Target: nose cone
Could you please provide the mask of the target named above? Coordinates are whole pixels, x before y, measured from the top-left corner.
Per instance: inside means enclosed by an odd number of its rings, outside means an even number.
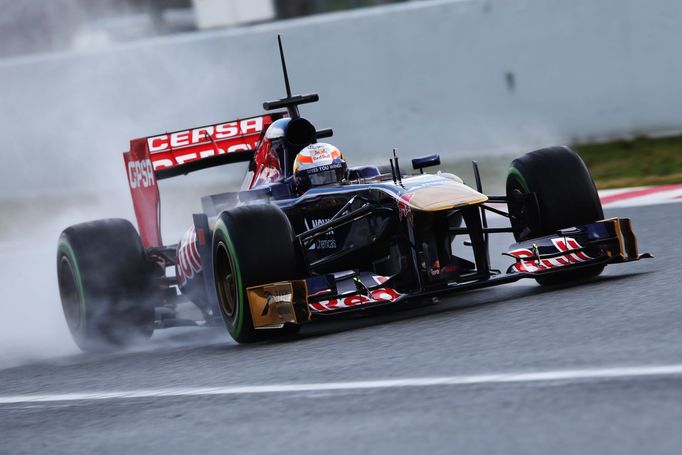
[[[488,197],[459,182],[447,179],[439,179],[439,182],[434,182],[426,186],[416,186],[406,191],[412,196],[408,198],[403,198],[411,208],[424,211],[434,211],[447,210],[464,206],[482,203],[488,200]]]

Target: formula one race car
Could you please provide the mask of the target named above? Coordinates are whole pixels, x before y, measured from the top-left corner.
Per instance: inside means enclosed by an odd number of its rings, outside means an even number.
[[[438,154],[412,159],[413,174],[406,173],[394,151],[387,166],[347,167],[343,154],[336,148],[318,140],[332,135],[331,130],[318,130],[299,114],[299,105],[319,101],[316,94],[292,96],[280,40],[280,52],[287,93],[286,98],[264,103],[265,115],[132,140],[124,156],[139,232],[125,219],[109,219],[77,224],[64,230],[58,242],[57,268],[61,299],[67,323],[77,344],[85,351],[122,345],[138,337],[149,337],[155,329],[184,325],[226,325],[231,336],[240,343],[294,334],[302,324],[379,306],[393,306],[409,299],[431,297],[534,277],[542,286],[590,278],[601,273],[605,265],[641,259],[628,218],[605,219],[595,185],[582,159],[568,147],[552,147],[528,153],[512,161],[504,196],[484,196],[475,162],[476,190],[465,185],[459,177],[449,173],[426,174],[423,169],[441,164]],[[203,213],[193,215],[193,223],[178,244],[166,245],[161,239],[159,191],[157,181],[220,165],[247,161],[249,165],[241,190],[202,197]],[[490,269],[488,235],[512,232],[517,242],[505,252],[511,263],[505,272]],[[176,305],[190,300],[204,315],[200,321],[181,319]],[[509,227],[488,227],[487,211],[509,218]],[[463,243],[453,241],[456,235],[468,239]]]

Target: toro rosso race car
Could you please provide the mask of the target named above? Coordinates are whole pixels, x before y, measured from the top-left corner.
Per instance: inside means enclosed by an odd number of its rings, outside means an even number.
[[[592,177],[580,157],[568,147],[551,147],[528,153],[512,161],[504,195],[493,196],[482,193],[478,169],[474,162],[476,189],[469,187],[455,175],[443,172],[428,175],[423,169],[441,164],[438,154],[411,159],[412,172],[407,172],[394,151],[386,166],[347,167],[343,154],[335,147],[319,140],[332,135],[332,130],[319,130],[299,114],[299,105],[319,101],[316,94],[292,96],[280,40],[280,50],[287,97],[262,104],[268,114],[132,140],[124,158],[138,227],[123,219],[107,219],[78,224],[65,229],[59,238],[57,260],[58,281],[65,318],[76,342],[84,351],[118,346],[162,328],[186,325],[226,325],[231,336],[240,343],[294,334],[302,324],[381,306],[395,306],[409,299],[432,297],[531,278],[543,286],[598,276],[607,264],[639,260],[640,256],[629,218],[605,218]],[[159,180],[236,162],[249,162],[241,190],[202,197],[203,213],[193,214],[193,222],[177,244],[165,244],[161,238]],[[491,269],[488,236],[499,233],[512,233],[516,241],[505,253],[510,263],[505,271]],[[177,304],[190,301],[202,312],[201,320],[181,319]],[[488,227],[488,211],[509,219],[508,227]]]

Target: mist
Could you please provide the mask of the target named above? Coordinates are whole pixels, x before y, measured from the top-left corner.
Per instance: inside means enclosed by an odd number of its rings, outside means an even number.
[[[0,303],[0,368],[6,368],[26,362],[55,358],[80,352],[72,340],[61,307],[56,277],[56,242],[61,231],[67,224],[78,220],[85,216],[100,216],[111,209],[115,212],[115,207],[108,207],[100,202],[90,201],[85,210],[76,207],[83,207],[84,201],[76,197],[64,199],[53,205],[33,199],[20,200],[12,197],[11,220],[18,226],[28,226],[24,229],[6,230],[0,244],[0,275],[2,279],[3,297]],[[3,207],[3,221],[11,213]],[[17,202],[23,202],[23,206],[16,206]],[[43,214],[38,220],[37,212]],[[9,203],[6,197],[3,202]]]
[[[0,301],[0,368],[7,368],[27,362],[60,359],[80,353],[69,333],[61,306],[56,274],[56,246],[60,232],[71,224],[105,218],[123,218],[135,221],[122,155],[133,138],[226,119],[225,114],[216,112],[202,113],[198,105],[209,105],[211,97],[207,95],[182,103],[174,102],[172,94],[188,83],[211,90],[230,77],[215,71],[197,72],[197,64],[177,65],[171,60],[154,57],[154,43],[89,52],[74,52],[0,60],[0,133],[3,137],[0,154],[3,164],[0,168],[0,275],[4,298]],[[191,214],[201,210],[200,196],[235,186],[243,172],[242,165],[212,173],[203,181],[193,177],[160,183],[162,195],[162,233],[166,243],[173,245],[192,222]],[[145,60],[154,68],[140,69],[136,63],[139,54],[149,54]],[[165,83],[159,84],[159,75],[163,75]]]

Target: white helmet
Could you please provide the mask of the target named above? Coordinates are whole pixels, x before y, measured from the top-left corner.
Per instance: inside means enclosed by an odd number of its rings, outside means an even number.
[[[341,151],[333,145],[325,143],[314,143],[302,149],[297,155],[294,162],[293,169],[294,182],[298,190],[302,192],[307,190],[312,186],[316,186],[342,182],[347,177],[347,165],[344,157]]]

